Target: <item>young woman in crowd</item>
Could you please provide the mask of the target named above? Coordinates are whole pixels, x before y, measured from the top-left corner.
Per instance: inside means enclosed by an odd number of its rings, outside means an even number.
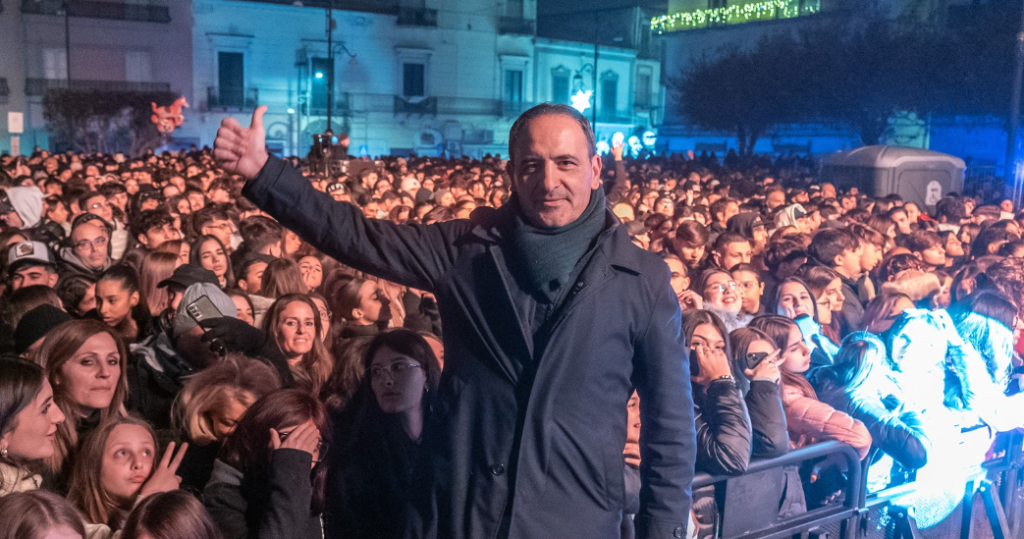
[[[690,366],[693,389],[697,438],[697,469],[713,475],[724,474],[736,475],[744,472],[749,462],[751,451],[752,428],[746,405],[737,384],[738,373],[733,372],[730,349],[724,324],[713,312],[702,310],[691,310],[686,313],[682,328],[685,341],[691,348]]]
[[[177,255],[181,264],[186,264],[190,263],[191,255],[191,245],[187,242],[180,239],[163,242],[156,250],[158,252],[163,252]]]
[[[327,301],[325,297],[318,293],[312,292],[307,295],[314,303],[317,309],[318,315],[321,320],[321,325],[324,330],[321,335],[321,340],[329,347],[333,341],[333,328],[331,321],[333,315],[329,309]]]
[[[54,455],[47,462],[50,472],[55,474],[55,491],[65,492],[79,441],[102,421],[109,420],[124,414],[124,402],[127,395],[127,355],[123,343],[112,329],[99,321],[85,319],[64,323],[51,331],[36,357],[46,370],[48,379],[53,389],[53,400],[68,417],[59,426],[56,434]]]
[[[225,539],[242,539],[252,537],[299,539],[324,536],[320,516],[323,511],[327,468],[322,461],[325,457],[331,432],[325,407],[316,397],[303,390],[287,389],[274,392],[260,399],[246,411],[226,441],[204,493],[204,504]]]
[[[877,335],[884,335],[891,327],[895,321],[905,310],[915,308],[915,304],[911,298],[901,292],[890,292],[880,294],[873,299],[865,308],[862,324],[863,330]]]
[[[262,329],[272,343],[277,345],[288,362],[297,385],[311,391],[314,395],[318,393],[332,372],[334,362],[322,340],[322,336],[325,331],[315,303],[304,294],[288,294],[278,298],[266,313]]]
[[[148,253],[142,259],[139,273],[142,296],[146,298],[147,309],[152,317],[160,316],[168,307],[168,295],[166,286],[160,288],[159,283],[171,276],[176,268],[182,264],[178,256],[174,254],[156,251]]]
[[[302,279],[306,288],[305,293],[312,293],[318,290],[323,282],[323,267],[319,258],[312,255],[306,255],[298,258],[297,262]]]
[[[224,441],[233,431],[239,419],[254,402],[281,387],[276,371],[266,363],[235,353],[230,353],[217,363],[189,377],[174,404],[173,417],[175,429],[190,445],[190,449],[180,468],[183,486],[202,491],[211,474],[214,462]]]
[[[833,365],[816,370],[811,382],[820,400],[863,422],[872,436],[872,444],[878,451],[872,460],[869,482],[869,491],[881,490],[896,480],[899,484],[906,481],[908,473],[925,465],[931,444],[924,430],[919,412],[903,405],[902,391],[890,378],[886,349],[881,340],[867,332],[856,332],[845,337]],[[893,461],[900,466],[894,468]]]
[[[791,443],[797,448],[826,440],[837,440],[848,444],[858,451],[862,459],[867,456],[871,443],[871,436],[863,423],[820,401],[804,374],[810,369],[811,355],[800,329],[794,321],[779,315],[764,315],[754,318],[749,327],[760,330],[769,336],[779,350],[783,400]]]
[[[121,539],[223,539],[223,536],[202,504],[196,497],[183,490],[173,490],[150,496],[137,505],[129,516],[121,534]]]
[[[715,314],[725,325],[725,336],[731,331],[746,326],[752,317],[742,313],[742,297],[737,283],[729,272],[721,269],[708,269],[703,272],[694,291],[702,294],[702,302],[703,308]]]
[[[237,313],[237,318],[251,325],[255,325],[254,308],[252,301],[249,295],[241,289],[234,288],[227,291],[229,296],[236,307]]]
[[[676,228],[674,237],[670,242],[671,247],[674,252],[691,271],[691,281],[696,280],[703,268],[702,263],[705,257],[706,247],[710,237],[710,231],[703,225],[695,221],[684,221]]]
[[[267,298],[276,299],[287,294],[305,294],[307,290],[302,278],[301,272],[297,263],[287,258],[279,258],[270,262],[265,269],[261,282],[260,295]]]
[[[818,304],[813,293],[807,283],[798,277],[788,277],[781,281],[775,291],[775,295],[771,304],[776,314],[801,323],[801,332],[812,355],[812,364],[817,365],[830,364],[838,346],[828,338],[823,330],[820,322]]]
[[[139,339],[145,337],[149,331],[151,317],[135,271],[126,265],[115,265],[107,270],[100,276],[96,286],[97,317],[114,330],[121,340],[127,345],[135,343]]]
[[[0,360],[0,497],[14,493],[39,489],[42,485],[42,473],[45,461],[54,455],[54,438],[58,427],[65,419],[65,415],[53,401],[53,390],[41,367],[25,360]]]
[[[187,450],[187,444],[183,444],[175,454],[175,443],[171,442],[161,458],[156,436],[151,426],[143,420],[127,416],[117,417],[103,423],[86,437],[77,456],[69,490],[68,499],[83,515],[87,524],[107,527],[113,531],[121,530],[128,515],[136,503],[150,495],[177,489],[181,479],[175,475],[178,467]]]
[[[824,266],[816,266],[807,265],[798,272],[798,276],[803,280],[814,297],[816,305],[817,320],[821,327],[821,333],[836,345],[841,341],[839,318],[845,298],[842,292],[842,283],[840,275],[833,270]]]
[[[732,370],[743,375],[736,378],[741,391],[744,395],[750,417],[753,434],[751,457],[764,459],[780,456],[789,450],[789,439],[786,420],[780,391],[781,375],[779,364],[781,360],[780,353],[773,340],[762,331],[747,327],[730,332],[729,339],[732,351]],[[757,360],[756,365],[751,369],[751,354]]]
[[[404,524],[404,509],[409,499],[413,467],[418,455],[418,443],[433,411],[433,397],[436,393],[440,370],[431,348],[423,338],[409,330],[395,329],[378,334],[368,345],[363,362],[367,374],[352,404],[351,417],[342,420],[336,439],[340,446],[331,461],[326,522],[328,536],[332,538],[355,537],[390,537],[400,535]]]
[[[13,493],[0,498],[0,539],[82,539],[87,535],[81,516],[65,499],[53,493],[43,490],[29,490],[29,491]]]
[[[235,287],[235,279],[231,264],[231,261],[223,244],[215,236],[200,236],[192,245],[190,260],[191,264],[212,271],[217,277],[219,286],[223,289]]]
[[[335,316],[341,318],[341,328],[337,335],[339,340],[345,340],[357,337],[374,336],[384,328],[391,317],[390,308],[390,303],[380,292],[376,281],[365,279],[353,278],[335,288],[336,292],[331,296],[335,303],[331,309]]]

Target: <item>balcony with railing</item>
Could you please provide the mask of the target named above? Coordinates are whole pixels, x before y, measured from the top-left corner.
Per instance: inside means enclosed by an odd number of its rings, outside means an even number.
[[[70,81],[63,79],[26,78],[25,94],[29,96],[42,96],[50,89],[69,89],[75,91],[139,92],[170,92],[170,83],[152,82],[113,81],[89,80],[81,80],[75,79]]]
[[[22,0],[21,11],[25,14],[48,15],[64,15],[66,5],[69,16],[74,17],[160,23],[167,23],[171,21],[169,7],[163,3],[154,1],[140,2],[81,0]]]
[[[438,22],[437,15],[437,10],[429,9],[424,9],[404,7],[399,7],[397,14],[397,24],[400,26],[409,26],[436,27]]]
[[[536,31],[536,21],[517,17],[509,17],[503,16],[499,18],[498,33],[505,35],[535,35]]]
[[[259,88],[230,88],[208,87],[207,96],[207,106],[208,110],[253,110],[259,105]]]

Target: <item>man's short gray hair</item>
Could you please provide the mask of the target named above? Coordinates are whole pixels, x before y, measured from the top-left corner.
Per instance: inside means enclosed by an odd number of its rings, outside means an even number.
[[[596,154],[596,138],[589,120],[578,111],[569,105],[547,102],[535,106],[522,113],[514,123],[510,130],[508,146],[509,146],[509,161],[515,162],[514,153],[519,139],[532,120],[541,116],[555,114],[569,116],[579,124],[587,140],[588,150],[588,157],[593,158]]]

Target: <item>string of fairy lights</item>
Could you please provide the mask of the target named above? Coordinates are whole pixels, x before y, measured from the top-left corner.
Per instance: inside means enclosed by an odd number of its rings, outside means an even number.
[[[651,30],[659,34],[669,32],[701,28],[717,24],[738,24],[763,20],[790,18],[817,13],[820,9],[820,0],[764,0],[757,2],[675,13],[652,18]]]

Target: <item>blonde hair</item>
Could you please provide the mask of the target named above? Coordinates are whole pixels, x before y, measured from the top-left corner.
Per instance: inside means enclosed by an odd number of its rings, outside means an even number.
[[[91,433],[86,437],[78,453],[72,474],[68,497],[68,501],[83,513],[86,522],[96,524],[106,524],[116,531],[127,517],[135,500],[118,500],[105,490],[102,484],[102,463],[108,439],[115,428],[122,425],[138,426],[147,430],[154,444],[153,470],[161,460],[160,449],[153,429],[146,421],[134,417],[126,416],[103,422]]]
[[[219,441],[216,435],[213,420],[213,412],[222,409],[232,401],[236,401],[248,408],[253,402],[282,386],[275,370],[263,362],[233,353],[211,366],[189,377],[173,405],[172,418],[176,429],[198,444],[204,445]]]

